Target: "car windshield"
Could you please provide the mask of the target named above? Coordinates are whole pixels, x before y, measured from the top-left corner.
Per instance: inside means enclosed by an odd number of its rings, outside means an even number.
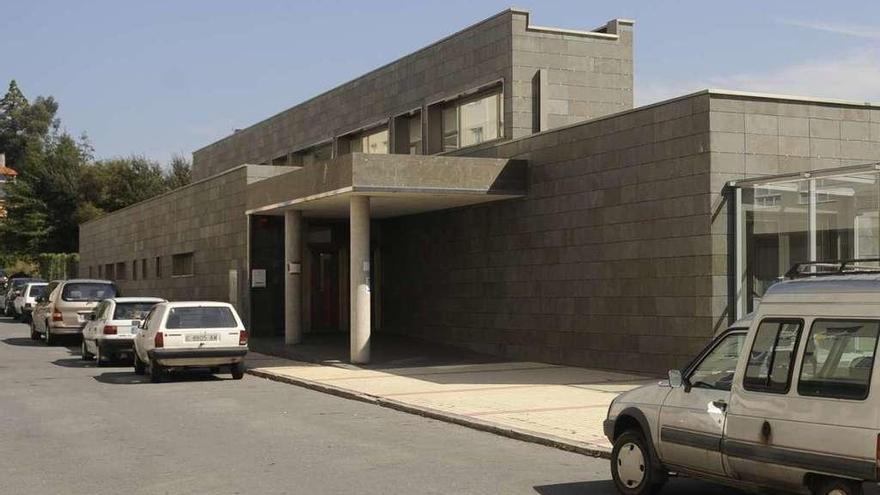
[[[116,296],[116,288],[112,284],[92,282],[73,282],[65,285],[63,290],[61,296],[64,301],[102,301],[100,300],[111,298]]]
[[[157,303],[155,302],[127,302],[123,303],[117,302],[115,308],[113,316],[113,320],[142,320]]]
[[[35,285],[30,287],[29,293],[29,297],[35,298],[40,297],[44,295],[46,291],[46,285]]]
[[[217,306],[211,307],[180,307],[171,309],[166,324],[166,329],[220,328],[232,328],[238,325],[231,310],[227,307]]]

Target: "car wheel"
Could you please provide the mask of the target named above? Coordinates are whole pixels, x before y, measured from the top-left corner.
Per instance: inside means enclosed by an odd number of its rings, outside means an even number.
[[[83,339],[81,345],[81,359],[85,361],[89,361],[93,359],[94,356],[90,353],[88,352],[86,344],[85,339]]]
[[[136,351],[134,351],[133,354],[134,370],[135,374],[140,375],[144,375],[146,370],[146,365],[139,357]]]
[[[106,356],[104,356],[99,345],[98,346],[96,342],[96,351],[95,356],[96,366],[101,367],[106,365],[107,364],[107,360]]]
[[[163,373],[162,366],[155,359],[151,359],[149,367],[151,382],[155,383],[159,383],[162,381]]]
[[[50,327],[49,327],[47,322],[45,338],[45,342],[47,346],[51,346],[55,345],[56,341],[56,338],[52,336]]]
[[[39,333],[36,329],[33,320],[31,320],[30,325],[30,334],[31,340],[35,341],[39,341],[41,339],[41,335]]]
[[[816,483],[812,491],[813,494],[820,495],[863,495],[863,488],[861,483],[849,480],[830,478]]]
[[[665,480],[659,466],[654,465],[652,454],[642,433],[637,430],[628,430],[622,434],[615,440],[611,458],[611,466],[612,476],[619,493],[626,495],[646,495],[658,493]]]
[[[244,366],[242,362],[238,362],[240,363],[235,363],[231,365],[231,373],[233,379],[238,380],[242,379],[244,375]]]

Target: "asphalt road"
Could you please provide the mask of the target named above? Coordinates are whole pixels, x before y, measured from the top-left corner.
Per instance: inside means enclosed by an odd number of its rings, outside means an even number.
[[[0,326],[0,494],[343,494],[536,494],[541,495],[614,494],[607,461],[585,457],[246,375],[242,381],[232,381],[228,375],[187,374],[156,385],[134,374],[127,362],[100,368],[80,360],[78,340],[54,348],[29,340],[27,326],[2,318]],[[677,479],[666,486],[665,494],[711,495],[735,492],[704,483]]]

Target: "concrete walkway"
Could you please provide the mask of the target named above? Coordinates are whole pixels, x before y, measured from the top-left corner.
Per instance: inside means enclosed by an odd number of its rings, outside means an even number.
[[[269,356],[251,352],[248,358],[248,374],[285,382],[508,436],[594,456],[609,456],[611,447],[601,429],[610,401],[619,393],[653,381],[642,376],[533,362],[502,362],[409,367],[358,367],[346,363],[330,364],[316,364]]]

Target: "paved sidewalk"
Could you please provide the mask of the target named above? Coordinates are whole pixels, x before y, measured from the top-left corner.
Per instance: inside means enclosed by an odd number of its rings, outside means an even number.
[[[504,362],[408,367],[358,367],[346,363],[330,364],[315,364],[264,355],[252,352],[248,358],[248,373],[434,418],[529,441],[596,456],[608,456],[611,447],[601,429],[610,401],[619,393],[653,381],[643,376],[532,362]]]

